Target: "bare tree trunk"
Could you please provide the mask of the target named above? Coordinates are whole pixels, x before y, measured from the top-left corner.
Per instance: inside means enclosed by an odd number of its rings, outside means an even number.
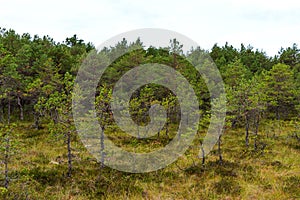
[[[169,121],[168,120],[170,119],[166,119],[166,135],[169,139],[169,134],[168,136],[169,130]]]
[[[4,172],[5,176],[4,187],[7,189],[9,185],[9,177],[8,173],[9,171],[8,167],[9,159],[10,143],[10,139],[8,135],[7,138],[5,140],[6,146],[5,144],[5,149],[4,162],[5,170]]]
[[[39,124],[40,117],[38,112],[34,111],[34,124],[33,125],[35,129],[39,129],[39,126],[40,122]]]
[[[105,167],[104,162],[105,158],[105,154],[104,149],[105,151],[104,138],[104,134],[105,128],[103,125],[100,138],[100,147],[101,145],[100,152],[101,156],[100,161],[100,168],[104,168]]]
[[[201,147],[202,159],[202,166],[206,165],[205,164],[205,152],[202,144],[201,143]]]
[[[221,135],[219,135],[218,144],[218,148],[219,160],[219,164],[222,164],[223,162],[222,154],[221,147]]]
[[[10,124],[10,120],[11,110],[11,106],[10,97],[10,93],[8,93],[8,113],[7,120],[8,126]]]
[[[249,119],[248,112],[245,116],[245,132],[246,130],[245,137],[245,141],[247,148],[249,145]]]
[[[24,118],[23,107],[21,103],[21,99],[19,95],[18,94],[17,101],[20,111],[20,120],[22,120],[23,122]]]
[[[71,144],[71,131],[68,131],[67,134],[67,142],[68,158],[68,171],[67,176],[70,177],[71,177],[72,171],[72,159]]]
[[[276,112],[277,126],[277,130],[274,130],[273,137],[277,136],[276,135],[275,131],[279,133],[280,133],[280,117],[281,119],[280,112],[280,108],[278,105],[276,108]]]
[[[257,113],[257,116],[254,116],[255,126],[255,130],[254,145],[254,150],[257,150],[257,138],[258,134],[259,122],[260,120],[259,113]]]
[[[167,114],[166,118],[167,116],[166,123],[166,136],[169,138],[168,132],[169,134],[169,127],[170,113],[170,109],[168,105],[167,110]]]
[[[276,106],[276,118],[279,122],[280,119],[279,106]]]
[[[140,136],[139,127],[140,123],[140,119],[138,115],[137,120],[138,125],[137,128],[137,139],[138,139],[142,138]],[[101,132],[101,134],[102,134],[102,133]],[[102,135],[101,136],[102,138]]]
[[[50,114],[52,119],[55,124],[57,124],[59,121],[59,115],[56,109],[56,108],[52,110],[51,109]]]
[[[237,119],[235,118],[231,120],[231,127],[232,129],[236,127],[235,126],[237,121]]]

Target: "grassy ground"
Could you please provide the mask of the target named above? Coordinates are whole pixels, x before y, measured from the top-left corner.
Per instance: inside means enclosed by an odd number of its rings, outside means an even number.
[[[85,149],[78,138],[74,137],[72,145],[74,156],[74,169],[72,178],[66,178],[67,167],[66,146],[62,137],[58,137],[49,134],[47,128],[37,130],[30,128],[31,123],[24,123],[17,126],[15,132],[20,133],[17,139],[18,144],[9,166],[11,179],[8,191],[1,188],[0,192],[1,198],[14,199],[146,199],[280,199],[300,199],[300,142],[294,138],[289,136],[292,129],[284,126],[273,135],[266,136],[264,130],[260,133],[258,150],[254,151],[252,146],[245,148],[243,129],[227,130],[223,137],[222,148],[224,161],[221,166],[218,162],[217,150],[212,151],[207,158],[205,166],[201,166],[201,162],[197,157],[199,150],[197,139],[194,141],[194,145],[175,163],[159,171],[141,174],[133,174],[121,172],[108,168],[100,169],[99,164]],[[163,133],[159,139],[154,139],[143,142],[133,140],[129,142],[123,138],[119,138],[119,143],[128,149],[138,148],[149,152],[149,145],[154,148],[165,145],[168,140]],[[111,133],[111,137],[116,137],[117,133]],[[250,138],[250,145],[253,145],[253,138]],[[3,182],[3,174],[0,181]]]

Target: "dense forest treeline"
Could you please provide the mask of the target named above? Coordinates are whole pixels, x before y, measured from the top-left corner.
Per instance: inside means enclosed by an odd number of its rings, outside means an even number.
[[[56,92],[62,92],[65,86],[64,80],[67,73],[73,81],[78,69],[89,52],[96,48],[90,43],[86,43],[75,35],[67,39],[61,43],[56,43],[53,39],[48,36],[40,37],[36,35],[32,37],[28,34],[19,35],[13,30],[1,29],[0,40],[1,60],[0,64],[1,78],[1,110],[1,120],[9,122],[12,116],[17,120],[38,118],[40,113],[38,113],[37,104],[39,100],[47,99]],[[290,119],[298,115],[297,109],[299,105],[300,63],[300,55],[299,50],[296,44],[285,49],[283,48],[273,57],[268,57],[265,52],[256,50],[252,46],[245,47],[242,43],[240,48],[238,49],[226,43],[224,46],[214,45],[208,53],[216,64],[221,73],[227,87],[229,103],[229,108],[234,110],[239,108],[230,108],[230,97],[236,100],[231,101],[245,101],[248,99],[234,98],[240,92],[248,92],[250,96],[245,98],[250,98],[252,91],[246,91],[245,88],[260,87],[259,92],[266,94],[266,106],[267,116],[279,119]],[[115,60],[114,65],[119,70],[108,70],[105,77],[103,78],[103,82],[112,83],[116,82],[121,75],[129,69],[134,66],[151,61],[166,64],[182,71],[186,77],[192,79],[195,73],[192,69],[186,69],[188,64],[183,57],[177,56],[171,53],[175,51],[182,55],[182,50],[178,41],[171,41],[169,49],[163,48],[159,49],[151,47],[142,51],[135,51],[130,55],[126,55],[121,59]],[[109,51],[113,60],[114,52],[123,51],[137,45],[142,46],[142,42],[138,40],[134,43],[130,44],[125,40],[119,42],[116,46],[105,49],[102,51]],[[195,55],[197,51],[207,52],[199,48],[190,51],[187,57]],[[202,100],[207,103],[208,98],[202,90]],[[233,107],[238,105],[231,104]]]
[[[145,49],[140,38],[130,44],[124,39],[114,46],[102,49],[99,53],[109,54],[109,57],[113,62],[105,72],[98,85],[96,100],[95,104],[101,127],[105,130],[114,124],[109,105],[113,86],[126,72],[134,67],[151,62],[164,64],[172,67],[178,71],[192,84],[199,101],[199,105],[201,109],[201,127],[207,128],[210,117],[211,98],[204,81],[193,67],[190,61],[208,53],[219,70],[225,83],[227,103],[226,128],[243,127],[245,134],[245,146],[250,146],[249,135],[254,134],[253,148],[257,149],[259,144],[258,137],[260,125],[275,121],[279,124],[283,121],[288,121],[299,127],[300,105],[300,50],[296,44],[286,48],[281,48],[277,55],[269,57],[264,52],[242,44],[238,49],[227,43],[223,47],[215,44],[210,51],[204,50],[199,47],[186,53],[182,52],[182,45],[176,39],[170,40],[169,47],[156,48],[152,47]],[[96,53],[94,45],[86,42],[75,35],[60,43],[55,42],[51,37],[47,36],[42,37],[25,34],[20,35],[13,30],[0,29],[0,117],[3,152],[9,152],[8,148],[13,147],[14,127],[23,121],[32,123],[32,129],[40,129],[46,123],[50,133],[61,133],[66,136],[68,156],[68,176],[71,177],[72,171],[72,149],[70,145],[75,130],[72,117],[72,92],[77,72],[87,56]],[[172,136],[170,129],[172,124],[178,125],[180,105],[172,92],[166,88],[153,84],[141,88],[132,95],[131,102],[131,114],[137,125],[149,122],[148,111],[153,103],[158,102],[167,109],[168,118],[164,127],[165,134]],[[3,158],[5,165],[5,177],[8,177],[8,156]],[[219,141],[219,158],[222,163],[221,144],[221,135]],[[135,49],[118,58],[119,52],[126,52],[131,49]],[[7,179],[4,186],[7,187],[9,180]],[[298,132],[295,136],[299,141]]]

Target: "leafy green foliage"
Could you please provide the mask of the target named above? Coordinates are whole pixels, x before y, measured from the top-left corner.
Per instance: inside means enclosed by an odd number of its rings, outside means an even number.
[[[243,45],[238,49],[227,43],[221,47],[216,44],[209,52],[198,47],[187,52],[183,52],[183,46],[176,38],[172,39],[168,47],[145,47],[139,38],[130,44],[125,38],[114,46],[105,48],[97,52],[91,43],[86,43],[75,35],[58,44],[48,36],[40,37],[27,34],[20,35],[12,30],[0,29],[0,119],[5,125],[0,126],[1,150],[2,155],[9,155],[15,164],[20,160],[19,166],[10,168],[10,161],[7,157],[3,159],[7,164],[9,171],[5,172],[5,176],[18,177],[10,183],[12,188],[0,187],[0,198],[40,199],[44,198],[36,191],[42,191],[45,196],[53,198],[71,198],[79,195],[82,199],[95,198],[117,198],[121,190],[123,197],[147,198],[151,196],[160,198],[161,189],[173,191],[173,185],[164,182],[172,181],[194,189],[181,195],[184,199],[191,193],[194,199],[200,198],[196,191],[200,190],[202,199],[246,196],[254,185],[263,193],[253,194],[255,198],[273,198],[272,194],[262,194],[271,190],[281,198],[297,198],[299,177],[295,171],[278,183],[276,177],[264,177],[265,172],[269,170],[273,173],[287,174],[290,170],[297,169],[298,163],[289,155],[297,155],[299,148],[300,84],[300,51],[296,44],[280,51],[277,56],[269,57],[262,51]],[[130,100],[130,113],[133,120],[140,125],[146,125],[149,121],[149,110],[153,104],[161,104],[167,112],[167,119],[162,131],[166,133],[166,137],[158,131],[158,137],[132,139],[127,137],[115,126],[110,106],[113,88],[117,81],[129,70],[147,63],[156,63],[168,65],[183,75],[192,86],[198,99],[202,117],[199,123],[199,132],[194,145],[178,163],[189,169],[178,172],[173,166],[152,174],[134,175],[118,172],[103,167],[99,175],[97,166],[76,139],[71,107],[73,98],[79,101],[86,96],[73,97],[74,81],[77,72],[86,56],[99,58],[96,63],[91,63],[94,67],[112,62],[99,81],[96,91],[95,105],[100,124],[103,130],[99,139],[103,150],[104,130],[120,146],[132,151],[149,152],[168,143],[173,136],[180,120],[180,104],[174,94],[167,88],[152,84],[145,85],[135,91]],[[225,127],[214,130],[219,137],[218,149],[213,149],[206,162],[202,161],[202,166],[196,164],[203,133],[211,123],[219,123],[211,112],[211,105],[216,106],[220,112],[225,110],[209,94],[205,79],[193,68],[195,64],[207,67],[210,59],[208,53],[215,62],[222,76],[226,86],[227,112]],[[23,132],[23,143],[38,149],[25,148],[31,153],[23,153],[29,159],[17,158],[15,153],[19,149],[18,132]],[[29,125],[23,131],[18,122],[24,118],[29,123],[34,123],[35,130]],[[191,184],[182,179],[188,173],[193,173]],[[63,175],[68,170],[67,175],[75,177],[68,184]],[[253,142],[253,149],[238,145],[245,140],[247,146]],[[46,157],[47,151],[44,146],[54,148],[52,153]],[[178,196],[162,194],[162,198],[177,198]],[[215,166],[215,158],[222,162],[222,166]],[[61,194],[55,193],[58,188],[64,188]],[[51,146],[50,138],[55,138],[55,145]],[[154,194],[143,189],[154,189]],[[29,193],[21,188],[30,188]],[[50,159],[54,163],[54,167],[49,164]],[[60,164],[68,161],[68,166]],[[218,89],[217,83],[213,89]],[[63,137],[66,143],[61,143]],[[199,186],[206,188],[201,190]]]

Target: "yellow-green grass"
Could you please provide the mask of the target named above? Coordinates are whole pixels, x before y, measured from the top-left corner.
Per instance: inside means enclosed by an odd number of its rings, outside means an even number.
[[[22,123],[13,131],[19,135],[13,139],[19,142],[12,155],[9,164],[9,174],[11,179],[8,191],[1,189],[1,198],[14,199],[149,199],[286,199],[300,199],[300,142],[289,135],[293,128],[284,125],[275,135],[265,136],[263,127],[258,138],[258,149],[254,152],[253,145],[254,138],[251,134],[249,147],[245,147],[243,129],[227,130],[222,138],[223,163],[219,164],[216,148],[207,156],[205,166],[201,166],[201,161],[198,157],[199,151],[199,138],[195,139],[189,150],[174,163],[164,169],[149,173],[139,174],[133,174],[117,171],[106,167],[100,170],[100,164],[86,151],[76,134],[72,139],[73,161],[74,167],[71,179],[67,177],[67,152],[63,134],[59,135],[50,135],[46,124],[42,130],[31,129],[30,123]],[[153,137],[147,140],[139,140],[130,138],[112,129],[108,134],[119,145],[128,150],[142,152],[147,152],[164,146],[169,140],[162,131],[160,137]],[[4,181],[2,173],[0,181]],[[3,173],[3,163],[0,169]]]

